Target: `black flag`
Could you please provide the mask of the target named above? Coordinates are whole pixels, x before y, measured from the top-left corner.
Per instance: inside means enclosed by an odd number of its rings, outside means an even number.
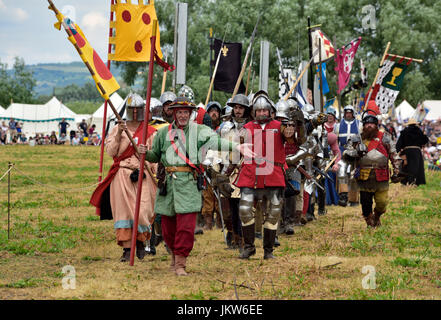
[[[228,93],[233,93],[236,83],[241,71],[241,63],[242,43],[232,43],[224,42],[222,45],[222,41],[216,38],[214,41],[215,58],[216,56],[216,59],[221,49],[221,56],[219,62],[218,68],[215,76],[214,85],[214,90],[227,92]],[[238,93],[245,93],[246,88],[242,80],[239,87]]]

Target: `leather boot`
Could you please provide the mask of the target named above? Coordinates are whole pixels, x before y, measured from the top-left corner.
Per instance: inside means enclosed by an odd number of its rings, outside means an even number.
[[[146,253],[145,249],[144,242],[137,240],[136,243],[136,256],[137,256],[139,260],[141,260],[145,257]]]
[[[244,245],[242,237],[235,233],[233,233],[233,244],[234,248],[238,248],[241,253],[242,250]]]
[[[234,249],[233,240],[233,232],[231,231],[227,231],[226,238],[227,248],[225,249]]]
[[[339,196],[338,205],[341,206],[345,207],[347,206],[348,198],[348,192],[342,192],[337,195]]]
[[[175,274],[179,276],[186,276],[189,274],[185,271],[186,265],[186,257],[177,255],[175,257]]]
[[[120,262],[125,262],[130,261],[130,257],[131,249],[129,248],[124,248],[123,251],[123,253],[120,259]]]
[[[213,226],[213,216],[211,215],[207,214],[205,215],[204,216],[205,223],[204,227],[204,230],[212,230]]]
[[[244,242],[244,247],[240,255],[239,256],[240,259],[250,259],[248,258],[256,253],[256,249],[254,244],[255,236],[255,224],[254,224],[246,226],[242,226],[242,231]]]
[[[294,216],[294,226],[304,226],[304,223],[300,222],[302,221],[302,211],[300,210],[296,210]]]
[[[377,227],[381,226],[380,216],[384,213],[380,213],[375,210],[374,209],[374,213],[372,215],[372,219],[373,223],[372,223],[374,228]]]
[[[271,259],[275,258],[273,254],[272,254],[274,247],[276,236],[276,230],[272,230],[265,228],[264,229],[263,245],[264,251],[264,259]]]
[[[371,213],[367,216],[363,216],[365,220],[368,227],[374,227],[374,222],[373,217],[374,217],[373,213]]]
[[[175,272],[175,256],[172,252],[171,256],[170,271]]]

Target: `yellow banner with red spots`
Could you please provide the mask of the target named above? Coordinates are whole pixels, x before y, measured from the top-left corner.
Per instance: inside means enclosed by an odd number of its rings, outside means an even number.
[[[95,82],[98,90],[104,99],[108,100],[110,95],[119,89],[120,87],[118,83],[100,57],[90,44],[82,31],[74,21],[60,13],[56,14],[58,21],[55,25],[55,27],[60,30],[62,23],[69,35],[68,40],[74,45],[83,61],[88,67]]]
[[[156,11],[154,5],[154,1],[152,0],[146,6],[141,0],[136,4],[132,4],[130,0],[123,4],[121,0],[117,0],[116,3],[112,8],[115,14],[115,21],[111,21],[111,26],[114,30],[114,35],[108,40],[114,47],[113,53],[109,54],[109,59],[116,61],[130,61],[145,62],[150,61],[151,41],[153,25],[153,21],[157,19]],[[161,60],[163,57],[160,45],[160,37],[159,28],[157,28],[155,47],[157,55]]]

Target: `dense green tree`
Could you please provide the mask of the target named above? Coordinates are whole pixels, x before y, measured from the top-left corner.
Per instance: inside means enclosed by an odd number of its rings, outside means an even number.
[[[441,87],[441,58],[439,54],[441,41],[441,26],[436,23],[441,15],[441,8],[435,0],[399,0],[381,1],[363,0],[359,1],[339,0],[329,1],[317,0],[301,1],[283,0],[219,0],[215,1],[187,0],[189,7],[187,57],[187,83],[195,92],[197,102],[204,102],[209,86],[210,75],[209,28],[213,28],[216,37],[221,39],[228,24],[230,28],[225,40],[233,42],[243,42],[243,58],[258,14],[262,15],[257,37],[254,44],[254,58],[253,69],[255,76],[253,91],[258,89],[260,41],[267,40],[271,41],[270,68],[270,83],[269,92],[273,100],[278,100],[278,66],[275,47],[279,48],[283,57],[284,64],[296,67],[300,60],[308,59],[307,17],[310,16],[312,25],[320,24],[323,31],[340,47],[361,35],[362,41],[354,63],[353,80],[359,79],[360,57],[364,61],[368,70],[368,81],[371,86],[387,43],[391,42],[389,53],[423,59],[423,64],[413,63],[409,69],[397,103],[405,99],[415,106],[420,100],[435,99]],[[155,3],[160,22],[162,50],[168,52],[168,61],[173,62],[172,52],[174,36],[175,1],[163,0]],[[146,81],[147,64],[123,63],[125,80],[130,86],[140,75]],[[328,64],[328,80],[331,91],[329,97],[336,95],[336,76],[334,71],[335,63],[331,60]],[[153,96],[159,96],[162,82],[162,71],[157,66],[153,86]],[[224,103],[230,95],[215,91],[212,98]],[[167,89],[171,89],[172,79],[168,74]],[[374,19],[369,18],[372,12]]]
[[[36,82],[31,71],[26,69],[24,59],[16,57],[13,67],[12,73],[8,73],[6,64],[0,62],[0,104],[6,107],[11,103],[11,100],[23,103],[34,103],[33,90],[36,84]]]

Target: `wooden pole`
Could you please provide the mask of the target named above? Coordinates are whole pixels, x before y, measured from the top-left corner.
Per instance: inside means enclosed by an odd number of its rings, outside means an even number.
[[[100,154],[99,174],[98,181],[99,182],[102,180],[103,164],[104,153],[105,137],[107,122],[107,99],[104,104],[104,113],[103,118],[102,133],[101,137]],[[109,56],[111,53],[112,44],[109,41],[108,48],[108,57],[107,66],[110,72],[111,65],[111,62],[109,58]],[[111,0],[110,19],[110,21],[113,21],[113,18],[114,14],[112,10],[113,5],[115,0]],[[112,29],[109,25],[109,39],[112,35]]]
[[[393,59],[397,59],[412,60],[414,62],[421,63],[424,61],[421,59],[416,59],[408,57],[396,55],[390,54],[387,55],[387,56],[392,58]]]
[[[149,67],[147,90],[146,104],[144,117],[143,128],[142,144],[145,145],[147,140],[150,105],[152,87],[154,64],[154,58],[156,39],[156,34],[158,26],[158,21],[153,19],[153,24],[151,42],[151,47]],[[141,196],[142,192],[142,186],[144,171],[145,153],[140,155],[140,164],[136,197],[136,201],[134,221],[133,226],[132,233],[132,237],[130,259],[130,266],[134,266],[134,260],[138,227],[140,207]]]
[[[162,84],[161,91],[161,96],[165,91],[165,89],[167,77],[167,69],[164,69],[163,74]],[[165,62],[167,62],[167,56],[165,59]]]
[[[10,180],[11,175],[11,171],[12,163],[10,162],[8,162],[8,241],[10,238],[10,190],[11,178]]]
[[[323,97],[323,86],[322,73],[322,69],[321,50],[321,39],[319,42],[319,76],[320,94],[320,112],[323,113],[324,104]]]
[[[308,63],[304,68],[299,76],[296,80],[294,84],[291,88],[289,92],[285,97],[284,99],[285,101],[289,98],[299,82],[303,76],[304,74],[308,69],[313,59],[313,58],[317,52],[317,50],[313,55],[313,56]]]
[[[311,60],[313,58],[312,49],[312,45],[311,26],[311,20],[309,16],[308,16],[307,20],[308,24],[308,34],[309,52],[309,56]],[[312,103],[313,107],[315,105],[314,96],[314,75],[313,64],[312,66],[310,62],[310,76],[309,85],[312,91]]]

